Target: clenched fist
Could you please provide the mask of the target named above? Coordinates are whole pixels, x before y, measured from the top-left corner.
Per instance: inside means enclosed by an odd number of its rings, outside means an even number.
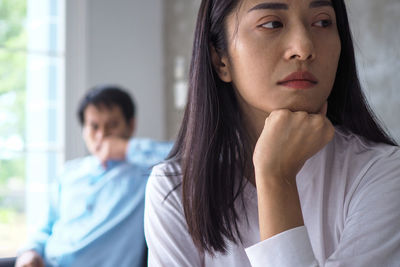
[[[310,114],[301,111],[297,112],[292,112],[284,109],[271,112],[265,123],[263,130],[256,144],[253,156],[253,160],[256,176],[266,176],[285,179],[293,179],[300,170],[306,161],[324,147],[334,136],[334,128],[329,120],[325,117],[326,109],[326,104],[320,114]]]

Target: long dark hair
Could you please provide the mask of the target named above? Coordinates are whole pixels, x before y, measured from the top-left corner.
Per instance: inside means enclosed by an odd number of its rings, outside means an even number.
[[[252,150],[232,85],[220,80],[212,65],[210,45],[214,46],[217,51],[227,52],[227,44],[225,28],[225,19],[237,6],[241,0],[203,0],[200,7],[195,32],[193,50],[189,76],[189,94],[182,124],[174,147],[169,157],[180,164],[183,178],[182,184],[183,206],[189,232],[194,242],[199,249],[210,253],[227,251],[227,240],[235,242],[241,241],[237,221],[242,218],[234,207],[235,200],[240,199],[243,205],[242,190],[247,181],[244,177],[245,171],[251,162]],[[378,124],[363,95],[357,74],[352,40],[345,6],[343,0],[333,0],[342,48],[335,82],[331,94],[328,99],[328,107],[327,116],[332,123],[372,141],[394,145],[395,143]]]

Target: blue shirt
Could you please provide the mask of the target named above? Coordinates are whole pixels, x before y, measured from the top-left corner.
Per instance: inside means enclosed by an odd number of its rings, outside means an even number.
[[[51,195],[46,222],[31,241],[24,249],[34,249],[42,256],[48,266],[100,266],[109,267],[140,266],[145,255],[146,248],[143,229],[144,197],[146,183],[152,167],[166,157],[172,146],[170,142],[156,142],[146,139],[132,139],[129,143],[127,161],[108,161],[106,169],[102,167],[98,159],[92,156],[74,160],[66,163],[64,171]]]

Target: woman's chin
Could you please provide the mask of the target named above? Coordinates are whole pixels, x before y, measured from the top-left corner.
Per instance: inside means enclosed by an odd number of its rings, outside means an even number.
[[[291,111],[292,112],[300,112],[300,111],[309,113],[310,114],[315,114],[320,113],[323,104],[319,105],[311,105],[303,104],[295,103],[297,104],[287,105],[283,105],[279,107],[277,107],[273,110],[286,109],[287,109]]]

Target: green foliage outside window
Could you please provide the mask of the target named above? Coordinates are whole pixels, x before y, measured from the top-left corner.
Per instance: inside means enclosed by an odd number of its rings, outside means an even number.
[[[23,212],[23,193],[20,189],[24,186],[25,168],[24,144],[25,138],[25,105],[27,38],[25,20],[26,22],[26,0],[0,0],[0,224],[13,223],[16,218]]]

